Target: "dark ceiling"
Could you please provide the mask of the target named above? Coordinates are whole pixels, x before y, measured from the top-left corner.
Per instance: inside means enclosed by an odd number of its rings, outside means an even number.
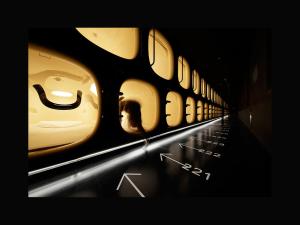
[[[248,76],[251,61],[253,54],[256,39],[259,32],[263,32],[263,30],[253,29],[160,29],[160,30],[170,42],[172,46],[178,50],[188,61],[191,67],[196,67],[202,75],[213,88],[223,94],[224,99],[228,102],[234,105],[239,101],[238,96],[240,96],[243,82]]]

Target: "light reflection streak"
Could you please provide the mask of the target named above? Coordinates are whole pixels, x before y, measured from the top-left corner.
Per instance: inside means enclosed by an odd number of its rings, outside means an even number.
[[[28,197],[45,197],[64,190],[78,184],[80,182],[90,179],[95,176],[97,176],[118,166],[121,166],[131,161],[133,161],[150,151],[153,151],[158,149],[162,146],[173,142],[188,136],[194,132],[205,128],[221,120],[223,118],[219,118],[206,124],[190,129],[179,134],[172,135],[172,136],[155,141],[145,146],[133,149],[129,153],[125,153],[112,159],[94,166],[88,168],[76,173],[57,180],[42,186],[33,189],[28,192]],[[148,139],[152,140],[156,139],[153,137]],[[164,135],[157,135],[156,138],[158,137]]]

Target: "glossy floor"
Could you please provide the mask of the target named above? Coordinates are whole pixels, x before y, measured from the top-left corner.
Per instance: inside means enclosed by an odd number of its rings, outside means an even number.
[[[197,130],[170,143],[154,147],[146,146],[128,151],[94,163],[85,168],[81,168],[59,179],[54,180],[40,187],[29,190],[29,197],[39,196],[90,197],[103,197],[107,198],[130,197],[146,198],[153,197],[184,197],[207,196],[271,196],[271,157],[268,153],[251,134],[249,130],[237,119],[226,119],[212,123]]]

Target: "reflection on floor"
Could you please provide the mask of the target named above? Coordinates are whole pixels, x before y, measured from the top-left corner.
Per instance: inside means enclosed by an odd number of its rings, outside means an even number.
[[[52,191],[44,192],[40,189],[29,191],[29,196],[55,196],[78,197],[181,197],[210,196],[271,196],[271,157],[243,125],[240,121],[232,119],[225,119],[211,124],[171,143],[149,150],[145,148],[133,150],[116,158],[99,162],[85,170],[79,171],[52,184]]]

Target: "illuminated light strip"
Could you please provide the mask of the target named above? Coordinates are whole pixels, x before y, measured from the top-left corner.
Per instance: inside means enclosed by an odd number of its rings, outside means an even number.
[[[47,167],[35,170],[28,173],[29,176],[43,172],[53,169],[70,164],[84,160],[90,158],[107,153],[113,151],[117,150],[121,148],[127,147],[135,144],[144,142],[144,140],[138,140],[140,141],[131,142],[127,144],[122,145],[111,148],[110,149],[102,150],[99,152],[93,153],[76,159],[67,161],[65,162],[54,165]]]
[[[96,166],[93,166],[89,168],[84,170],[60,179],[39,187],[33,189],[28,192],[28,197],[47,197],[56,192],[61,191],[81,182],[92,177],[93,176],[98,175],[108,170],[113,168],[118,165],[121,165],[130,161],[134,160],[144,154],[146,153],[143,147],[134,149],[129,153],[124,154],[113,159]]]
[[[45,197],[55,193],[55,192],[62,191],[85,180],[89,179],[93,176],[98,175],[118,165],[122,165],[138,158],[146,153],[146,151],[150,151],[162,145],[167,144],[174,141],[174,140],[178,140],[178,137],[183,137],[197,130],[203,129],[203,128],[208,126],[222,119],[219,118],[204,125],[184,132],[180,134],[174,135],[163,140],[156,141],[152,143],[145,147],[136,148],[129,152],[115,158],[111,160],[104,162],[97,166],[93,166],[89,168],[68,176],[31,190],[28,193],[28,197]]]
[[[212,121],[218,120],[220,119],[212,119],[210,120],[204,121],[196,124],[181,128],[171,131],[163,133],[159,135],[153,136],[147,139],[150,139],[148,140],[154,139],[158,137],[159,137],[169,134],[182,130],[197,126],[202,125],[200,124],[208,123]]]
[[[30,176],[43,172],[53,169],[57,168],[74,163],[87,159],[94,157],[110,152],[114,151],[139,143],[145,142],[145,139],[141,140],[140,140],[111,148],[110,149],[102,150],[98,152],[94,153],[81,157],[61,163],[60,163],[50,166],[35,170],[28,173],[28,176]],[[211,121],[217,121],[221,119],[221,118],[217,119],[214,119],[206,121],[201,122],[196,124],[181,128],[171,131],[158,135],[149,138],[149,140],[166,135],[167,134],[173,133],[181,130],[186,129],[193,127],[198,126],[204,123],[208,123]]]
[[[63,91],[52,91],[51,94],[56,96],[63,97],[71,97],[74,95],[72,93]]]
[[[179,141],[177,140],[183,138],[186,136],[190,135],[190,134],[195,132],[196,131],[203,129],[208,126],[221,120],[223,118],[220,118],[205,124],[202,126],[191,129],[190,129],[179,134],[176,134],[170,137],[166,138],[162,140],[159,140],[149,144],[146,148],[147,151],[150,151],[156,149],[160,147],[171,143],[175,141]]]
[[[97,89],[95,83],[93,83],[92,85],[91,83],[90,90],[90,91],[96,95],[97,96],[98,96],[97,91]]]

